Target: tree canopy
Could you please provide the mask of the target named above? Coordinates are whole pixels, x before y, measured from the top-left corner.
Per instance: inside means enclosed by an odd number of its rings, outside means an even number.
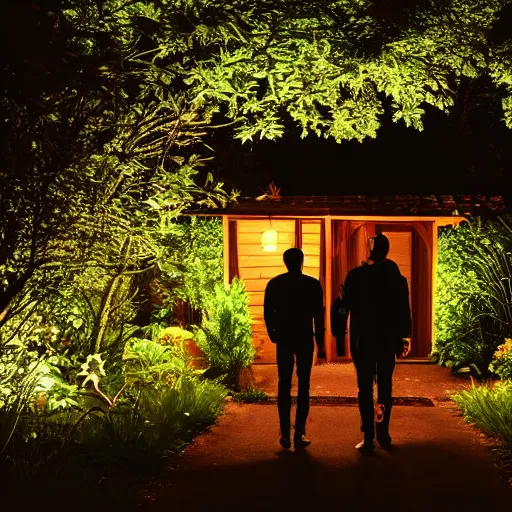
[[[378,7],[382,4],[363,0],[320,1],[314,2],[302,0],[174,1],[158,2],[139,2],[130,4],[131,13],[137,13],[136,30],[142,30],[151,41],[143,54],[134,57],[157,67],[170,85],[186,91],[191,105],[211,113],[219,113],[235,122],[235,135],[244,142],[256,136],[273,139],[282,135],[285,129],[284,120],[289,117],[302,128],[303,137],[311,133],[333,138],[337,141],[375,137],[380,124],[379,118],[389,102],[394,119],[421,130],[425,104],[447,111],[454,104],[458,84],[463,77],[474,78],[488,72],[497,87],[508,88],[503,101],[506,122],[510,124],[510,41],[490,46],[488,37],[503,8],[511,2],[504,0],[479,0],[411,2],[409,8],[395,6],[395,20]]]
[[[38,269],[86,262],[129,273],[152,268],[169,258],[165,245],[172,222],[193,202],[213,207],[230,199],[219,183],[206,174],[206,186],[197,185],[198,172],[212,153],[204,144],[205,133],[228,125],[240,141],[280,138],[290,123],[300,127],[303,137],[312,134],[340,141],[376,137],[386,108],[395,120],[420,130],[426,104],[448,113],[455,101],[460,80],[487,76],[502,98],[505,124],[512,127],[512,41],[506,34],[499,39],[491,35],[511,0],[420,0],[405,3],[358,0],[319,1],[297,0],[42,0],[38,3],[21,1],[7,7],[2,33],[10,50],[2,55],[1,73],[3,93],[0,103],[4,132],[0,170],[1,202],[0,311],[4,311]]]

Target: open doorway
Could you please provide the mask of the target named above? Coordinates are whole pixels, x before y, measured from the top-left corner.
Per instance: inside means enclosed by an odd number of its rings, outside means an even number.
[[[384,233],[390,241],[390,251],[388,257],[396,262],[409,285],[409,296],[412,314],[411,352],[408,358],[427,358],[431,352],[432,342],[432,247],[433,228],[430,222],[391,222],[387,219],[380,221],[363,221],[341,220],[333,221],[332,231],[333,235],[332,288],[333,298],[338,294],[348,272],[353,268],[359,265],[367,258],[369,251],[369,238],[378,233]],[[349,338],[347,334],[343,340],[336,340],[336,357],[345,359],[350,358]]]

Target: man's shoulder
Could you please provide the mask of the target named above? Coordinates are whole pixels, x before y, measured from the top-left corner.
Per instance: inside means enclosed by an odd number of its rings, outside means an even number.
[[[394,260],[386,258],[380,265],[388,271],[392,271],[396,272],[400,274],[400,269],[398,265]]]
[[[310,290],[310,293],[314,291],[314,290],[318,291],[318,290],[322,291],[322,287],[320,281],[317,279],[311,276],[304,274],[300,274],[301,287],[302,287],[307,290]]]
[[[268,281],[267,286],[270,286],[278,284],[283,281],[287,279],[286,278],[287,273],[282,273],[272,278]]]
[[[301,274],[304,281],[307,282],[312,285],[320,285],[320,281],[317,279],[311,276],[305,274]]]
[[[267,284],[267,288],[282,287],[286,287],[293,286],[293,283],[302,283],[301,287],[302,286],[306,286],[312,288],[321,288],[321,284],[319,280],[315,278],[301,273],[294,275],[290,275],[290,273],[282,273],[270,279]]]
[[[354,268],[349,271],[346,277],[347,280],[357,279],[361,276],[368,270],[368,266],[361,265]]]

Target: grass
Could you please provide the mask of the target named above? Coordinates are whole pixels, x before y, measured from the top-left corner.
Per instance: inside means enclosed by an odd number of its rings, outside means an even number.
[[[474,386],[469,390],[460,392],[452,398],[458,405],[466,421],[472,424],[484,433],[492,444],[491,449],[494,454],[497,468],[512,487],[512,381],[503,383],[499,382],[495,384]]]
[[[471,423],[488,435],[497,438],[503,446],[506,451],[512,454],[512,382],[506,383],[497,383],[493,386],[484,385],[474,386],[469,390],[463,391],[454,396],[453,399],[458,405],[462,412],[466,421]]]

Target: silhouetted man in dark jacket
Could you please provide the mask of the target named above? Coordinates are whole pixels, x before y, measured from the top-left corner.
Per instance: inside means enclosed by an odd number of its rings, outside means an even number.
[[[279,383],[278,388],[278,406],[281,434],[280,443],[285,448],[291,448],[290,437],[291,382],[295,361],[297,366],[298,390],[294,443],[295,448],[304,448],[311,443],[305,436],[305,429],[309,408],[309,398],[310,378],[313,359],[314,346],[313,335],[318,345],[318,357],[324,357],[324,312],[322,287],[319,281],[302,273],[304,255],[300,249],[294,248],[286,250],[283,257],[288,272],[277,276],[269,281],[265,290],[264,307],[264,318],[269,337],[276,347]]]
[[[402,339],[410,336],[411,326],[408,285],[395,262],[386,258],[389,250],[389,240],[381,234],[371,238],[372,244],[369,260],[361,266],[351,270],[347,275],[343,289],[343,301],[350,314],[350,347],[357,374],[359,407],[361,418],[361,429],[364,434],[364,440],[356,446],[362,451],[373,451],[375,431],[374,424],[373,381],[376,376],[378,389],[378,403],[384,406],[383,422],[377,423],[377,440],[381,446],[386,447],[390,445],[389,425],[392,401],[392,379],[395,363],[395,357],[401,350]]]

